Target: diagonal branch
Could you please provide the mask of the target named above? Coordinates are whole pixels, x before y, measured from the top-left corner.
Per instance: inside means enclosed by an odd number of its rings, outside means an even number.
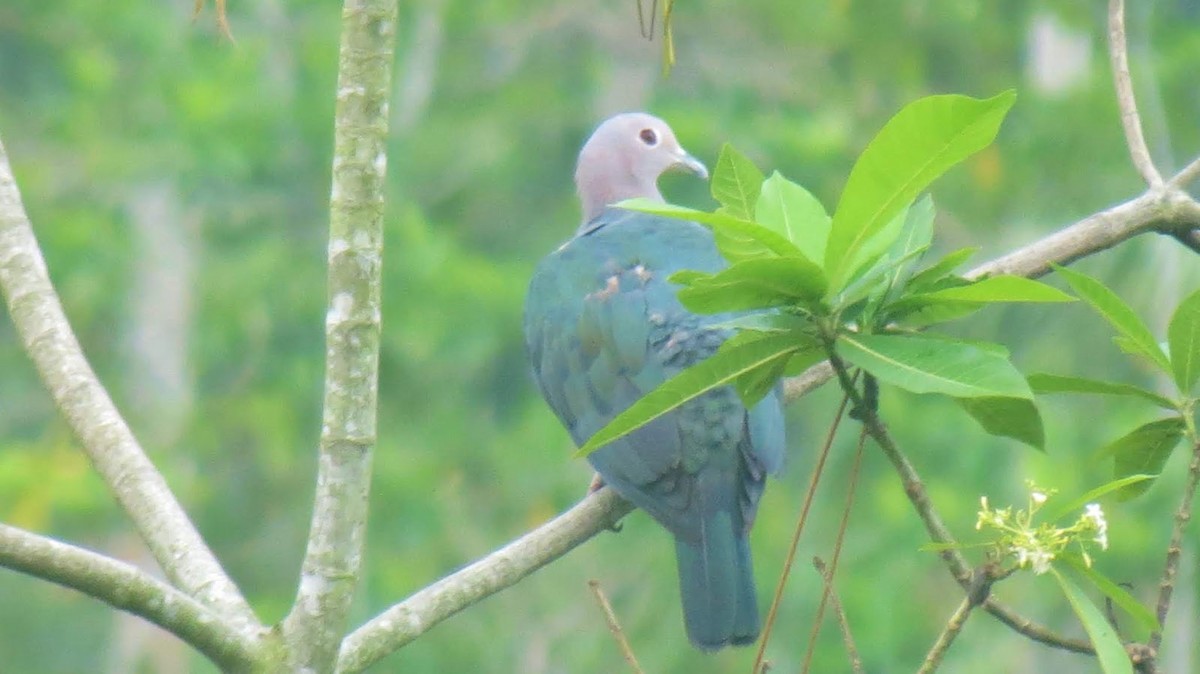
[[[1133,164],[1153,191],[1163,187],[1163,179],[1152,161],[1144,136],[1132,84],[1128,61],[1128,54],[1123,0],[1110,0],[1108,12],[1108,41],[1118,105],[1120,110],[1122,125]]]
[[[1169,181],[1169,186],[1173,188],[1182,189],[1188,186],[1191,182],[1200,176],[1200,158],[1196,158]]]
[[[1156,608],[1156,616],[1160,626],[1165,626],[1168,615],[1182,551],[1183,536],[1187,525],[1191,518],[1193,499],[1200,483],[1200,441],[1194,445],[1186,482],[1179,507],[1175,515],[1171,538],[1167,550],[1165,566],[1160,585]],[[1157,651],[1162,641],[1163,634],[1161,630],[1152,632],[1148,644],[1153,651]]]
[[[598,533],[611,527],[634,507],[606,486],[590,495],[569,510],[531,532],[461,570],[427,587],[388,609],[353,632],[343,642],[337,668],[338,674],[350,674],[362,671],[421,635],[443,620],[489,596],[513,585],[530,574],[562,556]]]
[[[292,665],[299,671],[332,671],[347,626],[349,611],[361,569],[373,451],[376,440],[384,193],[388,115],[398,7],[397,0],[345,0],[339,60],[330,218],[325,390],[316,494],[309,539],[295,602],[282,627]]]
[[[51,283],[45,263],[24,208],[5,149],[0,142],[0,286],[24,346],[59,409],[80,440],[89,459],[132,522],[172,584],[234,622],[239,631],[256,629],[258,622],[248,604],[201,537],[157,469],[151,463],[84,356]]]
[[[182,592],[130,565],[103,555],[0,523],[0,565],[82,592],[119,609],[143,618],[174,634],[201,652],[225,671],[247,671],[255,661],[261,649],[251,636],[233,629],[208,607]]]

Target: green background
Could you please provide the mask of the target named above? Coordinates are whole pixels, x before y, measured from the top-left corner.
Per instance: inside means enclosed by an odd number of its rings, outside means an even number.
[[[711,165],[725,141],[810,188],[831,209],[854,158],[887,117],[916,96],[949,92],[986,96],[1015,87],[1020,96],[995,145],[936,183],[938,251],[981,245],[980,262],[1140,192],[1120,131],[1104,41],[1104,3],[960,0],[680,1],[673,8],[678,65],[664,78],[659,42],[641,38],[633,2],[426,0],[402,3],[389,150],[380,428],[364,578],[354,612],[355,624],[567,508],[583,494],[590,473],[531,384],[519,331],[523,293],[535,262],[574,231],[579,217],[570,177],[576,151],[598,121],[617,110],[648,109],[670,121],[684,146]],[[56,286],[93,365],[211,544],[265,621],[281,619],[292,600],[309,519],[322,384],[325,242],[339,13],[335,2],[231,2],[234,45],[218,36],[211,6],[193,23],[190,2],[6,0],[0,7],[0,129]],[[647,673],[750,671],[751,649],[698,655],[683,637],[670,539],[643,514],[633,514],[620,534],[603,534],[529,579],[438,626],[372,672],[617,672],[624,667],[585,582],[601,580]],[[1099,446],[1156,412],[1132,402],[1064,397],[1045,400],[1048,454],[986,435],[950,400],[885,392],[883,413],[954,532],[970,540],[979,498],[1024,505],[1026,478],[1070,496],[1108,480],[1110,467],[1089,458]],[[914,671],[961,594],[933,553],[918,551],[925,535],[887,464],[873,448],[867,455],[837,585],[868,672]],[[147,557],[37,381],[8,320],[0,320],[0,520],[135,560]],[[79,594],[0,570],[0,672],[210,672],[213,667],[178,643]],[[1200,153],[1200,4],[1178,0],[1130,4],[1131,59],[1152,152],[1166,171]],[[960,334],[1003,341],[1021,368],[1153,384],[1150,374],[1121,356],[1102,321],[1078,305],[991,309],[952,328]],[[780,569],[815,453],[838,401],[829,387],[789,408],[789,465],[765,497],[752,542],[764,608]],[[835,448],[768,653],[780,672],[798,671],[821,590],[809,558],[829,555],[853,455],[850,433]],[[1200,283],[1195,256],[1164,237],[1145,236],[1078,264],[1113,285],[1162,336],[1172,307]],[[1144,599],[1153,597],[1184,463],[1181,452],[1146,498],[1108,507],[1111,547],[1097,567]],[[949,653],[944,672],[1094,671],[1093,661],[1029,643],[986,616],[977,616]],[[1051,579],[1020,575],[997,588],[1001,599],[1071,635],[1083,635]],[[1189,643],[1197,617],[1193,528],[1162,667],[1187,672],[1200,651]],[[840,636],[826,623],[812,671],[847,670]],[[673,175],[661,186],[677,203],[709,208],[705,184]]]

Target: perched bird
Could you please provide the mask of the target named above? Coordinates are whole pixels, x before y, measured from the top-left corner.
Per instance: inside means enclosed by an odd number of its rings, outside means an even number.
[[[524,324],[527,349],[542,394],[578,446],[628,406],[672,376],[713,354],[733,331],[716,326],[731,315],[696,315],[681,306],[667,277],[681,268],[714,272],[726,266],[710,231],[698,224],[610,207],[623,199],[641,197],[662,201],[656,180],[668,169],[682,168],[707,179],[705,166],[682,149],[668,124],[648,114],[628,113],[609,118],[596,129],[579,154],[575,180],[583,210],[583,222],[572,238],[538,264],[527,295]],[[778,389],[748,410],[729,386],[711,391],[590,454],[588,459],[606,484],[653,517],[674,535],[685,626],[691,642],[705,651],[754,642],[760,628],[748,538],[767,474],[779,470],[784,452],[784,422]]]

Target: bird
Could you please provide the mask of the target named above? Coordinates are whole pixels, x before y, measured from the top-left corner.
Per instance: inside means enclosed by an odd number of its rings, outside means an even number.
[[[714,354],[734,332],[724,325],[734,314],[701,315],[690,312],[678,301],[671,274],[684,268],[712,273],[727,267],[708,228],[692,222],[623,209],[614,204],[637,197],[663,202],[657,181],[665,171],[682,169],[707,180],[706,166],[683,149],[667,123],[649,113],[621,113],[600,123],[581,149],[574,176],[583,218],[573,236],[537,265],[527,293],[524,317],[525,344],[541,394],[578,446],[634,402],[676,374]],[[674,536],[683,618],[688,639],[703,652],[756,641],[760,624],[748,537],[768,475],[780,471],[785,445],[782,392],[779,387],[748,409],[730,385],[710,391],[587,455],[602,482],[651,516]]]

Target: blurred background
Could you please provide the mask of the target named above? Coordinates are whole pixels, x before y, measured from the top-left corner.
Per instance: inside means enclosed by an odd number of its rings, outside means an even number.
[[[831,210],[854,158],[888,117],[916,96],[952,92],[985,97],[1015,87],[1020,96],[995,145],[936,183],[937,252],[977,244],[980,262],[1138,193],[1142,187],[1126,153],[1110,80],[1102,2],[1011,0],[680,1],[673,8],[678,65],[664,77],[660,42],[640,37],[635,2],[416,0],[402,3],[389,161],[380,426],[365,576],[354,613],[355,624],[567,508],[583,494],[590,474],[531,382],[519,329],[524,291],[535,262],[573,232],[579,217],[570,177],[576,152],[597,121],[618,110],[647,109],[669,120],[687,149],[711,164],[725,141],[810,188]],[[264,0],[229,3],[235,45],[218,36],[211,6],[193,22],[191,2],[5,0],[0,6],[0,130],[57,287],[91,362],[209,541],[265,621],[280,620],[292,600],[310,514],[322,386],[326,227],[339,14],[337,2]],[[671,540],[643,514],[633,514],[619,534],[605,533],[517,586],[443,623],[371,671],[519,673],[620,672],[625,667],[585,583],[600,580],[648,674],[750,671],[752,649],[702,656],[688,647],[681,624]],[[1027,478],[1070,497],[1108,480],[1111,468],[1090,458],[1098,447],[1156,412],[1133,403],[1066,397],[1046,399],[1048,453],[987,436],[951,401],[884,392],[884,417],[925,477],[933,499],[955,532],[970,541],[980,494],[996,505],[1025,503]],[[919,550],[925,534],[882,455],[869,448],[837,585],[868,672],[913,672],[961,596],[935,555]],[[0,519],[148,565],[148,556],[44,393],[7,319],[0,319]],[[0,569],[0,672],[215,672],[171,636],[76,593]],[[1200,154],[1200,3],[1193,0],[1130,3],[1131,62],[1151,150],[1166,172]],[[1151,375],[1119,354],[1104,324],[1081,305],[990,309],[951,329],[1007,344],[1020,368],[1151,383]],[[766,495],[752,540],[764,609],[777,578],[814,457],[838,401],[829,386],[789,408],[790,463]],[[768,653],[779,672],[798,671],[820,593],[811,555],[828,556],[847,483],[853,439],[848,433],[835,448]],[[1195,256],[1163,237],[1145,236],[1077,265],[1112,284],[1162,336],[1172,307],[1200,284]],[[1185,462],[1180,452],[1145,498],[1109,508],[1111,548],[1097,567],[1147,600],[1153,596]],[[1095,672],[1094,661],[1033,644],[980,614],[951,650],[944,672]],[[1197,671],[1197,528],[1193,527],[1167,640],[1165,672]],[[1021,576],[999,586],[999,597],[1068,634],[1082,635],[1052,579]],[[814,672],[848,670],[838,630],[827,621],[819,640]],[[673,175],[662,186],[673,201],[708,209],[706,185]]]

